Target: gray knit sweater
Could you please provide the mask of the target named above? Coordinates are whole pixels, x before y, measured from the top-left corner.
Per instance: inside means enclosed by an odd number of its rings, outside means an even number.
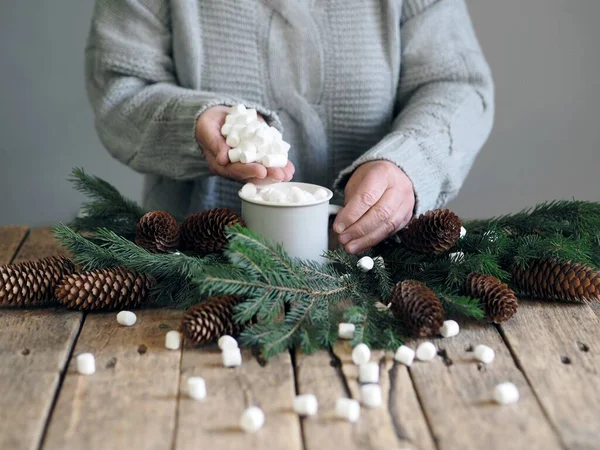
[[[355,168],[366,161],[386,159],[400,166],[412,181],[417,199],[416,213],[439,207],[456,195],[491,128],[493,119],[493,82],[475,35],[463,0],[97,0],[86,53],[86,74],[89,97],[95,112],[97,129],[102,142],[114,157],[145,175],[144,204],[149,208],[167,210],[179,215],[219,205],[238,210],[237,183],[212,176],[194,139],[195,119],[212,105],[243,103],[259,110],[271,124],[284,129],[284,139],[292,144],[290,157],[296,168],[295,180],[342,188]]]

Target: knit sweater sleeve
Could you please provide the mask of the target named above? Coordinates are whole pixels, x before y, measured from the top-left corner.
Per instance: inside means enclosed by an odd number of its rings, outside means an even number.
[[[396,105],[397,114],[389,134],[342,172],[336,181],[336,188],[343,188],[354,170],[363,163],[375,160],[388,160],[399,166],[413,182],[416,199],[415,214],[442,206],[456,195],[468,173],[476,156],[487,139],[492,127],[494,111],[494,88],[490,71],[476,38],[464,0],[404,0],[401,28],[402,47],[401,72]]]
[[[207,109],[216,105],[233,105],[239,103],[255,108],[273,125],[281,127],[276,115],[262,107],[225,94],[185,88],[178,85],[171,52],[172,36],[169,0],[96,0],[91,29],[86,50],[86,88],[94,111],[97,131],[102,142],[112,155],[138,172],[154,174],[181,180],[210,176],[208,167],[195,140],[195,120]]]

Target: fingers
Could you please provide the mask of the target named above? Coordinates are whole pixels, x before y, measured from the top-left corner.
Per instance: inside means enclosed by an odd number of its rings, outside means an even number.
[[[273,180],[274,181],[284,181],[285,179],[285,173],[283,169],[284,168],[277,167],[267,168],[267,177]]]
[[[356,191],[351,196],[345,196],[351,198],[338,215],[333,225],[334,231],[341,235],[348,227],[356,222],[373,206],[377,203],[387,188],[387,180],[383,177],[377,177],[375,173],[370,173],[361,181]]]
[[[228,153],[230,149],[225,140],[220,134],[219,131],[219,135],[215,137],[215,142],[213,148],[215,149],[215,153],[216,161],[219,165],[224,166],[228,165],[230,163],[229,159],[229,155]]]

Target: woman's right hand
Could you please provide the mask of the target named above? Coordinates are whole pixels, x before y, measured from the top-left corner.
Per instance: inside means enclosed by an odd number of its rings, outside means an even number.
[[[221,129],[224,123],[230,108],[226,106],[214,106],[201,114],[196,123],[195,139],[203,152],[211,173],[227,178],[239,181],[261,183],[276,181],[291,181],[295,169],[290,161],[284,168],[267,168],[260,164],[254,163],[247,164],[237,163],[230,163],[228,153],[230,149],[221,133]]]

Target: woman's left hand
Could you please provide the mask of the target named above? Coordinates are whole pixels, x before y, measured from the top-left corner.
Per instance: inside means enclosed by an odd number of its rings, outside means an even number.
[[[359,253],[372,247],[387,237],[395,233],[407,224],[412,216],[415,203],[415,196],[412,183],[408,177],[398,166],[391,162],[382,160],[366,162],[358,167],[350,178],[345,188],[345,206],[338,215],[333,226],[334,231],[340,235],[339,239],[348,253]]]

